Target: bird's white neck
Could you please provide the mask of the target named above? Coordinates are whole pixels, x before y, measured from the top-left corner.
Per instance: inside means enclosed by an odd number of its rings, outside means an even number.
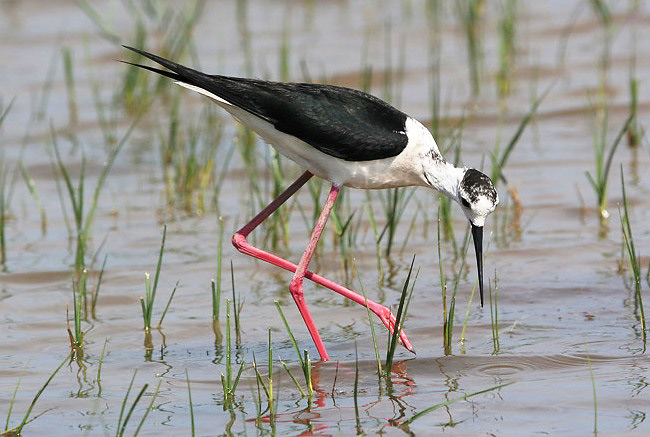
[[[423,168],[426,181],[430,187],[440,192],[453,199],[458,199],[458,193],[459,185],[463,178],[466,170],[465,168],[458,168],[451,164],[441,159],[430,159]]]

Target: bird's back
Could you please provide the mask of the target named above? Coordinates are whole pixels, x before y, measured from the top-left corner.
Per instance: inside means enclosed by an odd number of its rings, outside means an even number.
[[[132,49],[171,70],[171,72],[145,66],[140,66],[178,81],[206,91],[270,123],[279,131],[296,137],[325,154],[348,161],[366,161],[389,158],[399,155],[407,145],[408,139],[405,130],[407,115],[372,95],[356,90],[330,85],[303,83],[284,83],[206,74],[143,51]]]

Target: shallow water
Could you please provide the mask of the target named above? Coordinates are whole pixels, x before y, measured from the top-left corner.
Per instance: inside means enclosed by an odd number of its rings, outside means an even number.
[[[248,1],[246,22],[237,24],[236,2],[208,2],[194,30],[195,58],[182,58],[208,71],[245,76],[247,68],[241,26],[247,29],[254,76],[278,79],[282,40],[290,42],[288,75],[294,80],[313,79],[360,88],[365,62],[373,67],[373,94],[391,99],[402,110],[428,123],[431,119],[429,40],[440,38],[440,97],[443,125],[453,125],[466,116],[461,148],[463,164],[488,168],[496,144],[506,145],[536,95],[553,86],[511,156],[503,174],[521,198],[520,232],[512,232],[512,204],[504,184],[500,185],[501,208],[486,226],[486,278],[498,273],[500,352],[494,355],[489,307],[471,303],[465,345],[457,344],[475,275],[473,255],[469,253],[458,291],[452,356],[443,356],[441,297],[435,227],[436,198],[419,188],[400,221],[393,256],[381,263],[386,276],[380,284],[373,235],[365,210],[366,194],[357,190],[346,191],[344,218],[356,208],[353,253],[358,277],[345,277],[335,232],[329,229],[311,269],[358,290],[359,278],[370,298],[395,306],[413,254],[420,269],[405,328],[418,356],[398,349],[391,393],[379,389],[367,312],[324,289],[307,286],[307,300],[333,361],[314,365],[313,378],[316,394],[310,409],[278,362],[275,367],[276,417],[257,420],[255,374],[248,364],[237,395],[232,434],[351,434],[357,430],[353,397],[356,343],[359,360],[359,427],[366,433],[402,434],[396,424],[433,405],[505,383],[512,384],[435,411],[409,425],[415,435],[442,432],[458,435],[586,435],[595,429],[591,366],[596,390],[599,434],[648,434],[650,361],[644,351],[627,272],[619,274],[622,240],[617,205],[621,200],[619,166],[624,169],[636,247],[642,258],[643,288],[646,295],[650,222],[647,139],[635,151],[622,143],[611,165],[608,226],[603,228],[593,207],[597,203],[584,173],[593,170],[594,94],[598,86],[603,30],[589,2],[519,2],[512,94],[500,104],[496,91],[499,9],[491,5],[484,13],[482,92],[472,100],[469,84],[465,38],[452,6],[445,4],[439,30],[431,31],[423,2],[280,2]],[[40,397],[32,414],[43,414],[25,428],[24,435],[116,434],[121,405],[134,370],[138,370],[130,400],[146,382],[150,386],[134,412],[126,434],[134,431],[160,380],[160,391],[140,435],[189,434],[191,424],[185,370],[189,373],[197,436],[224,433],[232,416],[223,410],[220,374],[225,371],[223,349],[215,346],[211,323],[210,279],[217,274],[217,209],[210,203],[215,181],[210,182],[205,213],[168,207],[160,160],[160,135],[166,135],[169,98],[157,96],[110,171],[93,226],[89,252],[99,252],[90,269],[93,285],[105,254],[108,258],[95,319],[84,323],[86,359],[65,365]],[[17,380],[22,376],[10,424],[17,425],[36,392],[69,351],[65,310],[72,305],[74,245],[61,204],[70,218],[69,198],[59,198],[50,145],[50,123],[58,133],[63,159],[78,176],[82,149],[87,160],[85,185],[88,202],[105,158],[105,139],[91,90],[96,82],[110,119],[112,93],[123,85],[125,50],[99,35],[94,23],[71,1],[0,2],[0,57],[5,60],[0,95],[3,105],[17,97],[0,133],[1,154],[9,170],[10,205],[7,226],[7,261],[0,280],[0,418],[6,417]],[[268,147],[260,142],[256,148],[263,199],[251,201],[248,174],[239,152],[235,152],[220,191],[219,210],[225,224],[223,295],[231,296],[229,262],[233,260],[236,289],[244,303],[241,314],[242,342],[236,356],[251,364],[254,352],[265,371],[267,328],[272,328],[274,357],[285,359],[298,377],[301,369],[273,301],[280,300],[300,346],[318,356],[286,289],[291,275],[237,253],[228,243],[228,235],[271,197]],[[630,13],[627,4],[616,3],[607,88],[610,145],[628,114],[630,61],[635,55],[639,90],[639,120],[643,125],[650,110],[650,15],[645,5]],[[155,330],[153,354],[145,355],[139,298],[144,292],[144,271],[154,272],[164,222],[169,225],[154,319],[155,324],[176,281],[181,282],[163,325],[166,347]],[[310,192],[304,188],[287,221],[292,240],[277,250],[293,260],[301,256],[313,210]],[[92,3],[123,44],[135,43],[135,20],[121,2]],[[60,49],[72,50],[78,119],[71,124]],[[10,183],[20,160],[33,180],[48,217],[46,229],[20,174]],[[236,137],[235,125],[225,115],[216,160],[219,169]],[[182,124],[197,118],[204,100],[185,92],[180,103]],[[156,52],[169,26],[158,30],[149,16],[147,49]],[[449,241],[443,244],[443,267],[450,283],[457,268]],[[134,117],[118,106],[115,137],[122,136]],[[458,208],[454,208],[456,237],[460,243],[466,225]],[[381,194],[372,193],[373,210],[383,225]],[[104,339],[108,340],[99,386],[95,378]],[[301,171],[284,160],[285,185]],[[384,349],[386,332],[378,326],[379,344]],[[382,85],[391,70],[391,80],[392,94]],[[269,248],[270,240],[256,235],[257,243]],[[73,131],[80,142],[74,147],[67,139]],[[42,108],[42,117],[34,119],[34,108]]]

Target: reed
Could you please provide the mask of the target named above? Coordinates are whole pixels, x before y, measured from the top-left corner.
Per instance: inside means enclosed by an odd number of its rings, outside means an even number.
[[[605,144],[605,139],[606,135],[605,131],[607,123],[602,124],[603,133],[597,137],[595,136],[594,146],[595,162],[595,171],[594,175],[587,171],[586,176],[595,192],[597,199],[597,206],[602,219],[606,219],[610,216],[607,210],[607,193],[609,174],[614,155],[633,118],[633,114],[628,117],[608,150]]]
[[[640,255],[637,251],[634,242],[630,221],[628,204],[622,167],[620,173],[621,179],[623,202],[623,211],[622,215],[619,205],[619,214],[621,221],[621,226],[624,246],[627,253],[632,279],[634,283],[634,293],[635,311],[641,326],[641,337],[645,348],[647,337],[647,330],[645,318],[641,281],[641,274]]]
[[[408,309],[408,303],[412,295],[417,276],[417,272],[409,293],[409,287],[415,259],[415,254],[412,259],[406,279],[403,285],[401,294],[394,328],[389,340],[384,369],[385,369],[385,377],[389,381],[392,373],[392,367],[394,356],[399,338],[400,333],[401,333]]]
[[[163,234],[157,262],[153,285],[152,287],[149,273],[145,273],[145,296],[140,298],[140,303],[143,317],[145,338],[144,339],[144,345],[146,350],[149,351],[153,350],[153,344],[151,330],[151,323],[153,310],[162,263],[166,237],[167,227],[166,224],[163,228]]]

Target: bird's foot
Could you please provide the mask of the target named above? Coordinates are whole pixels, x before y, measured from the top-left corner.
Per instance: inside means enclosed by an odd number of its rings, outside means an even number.
[[[396,319],[392,312],[389,308],[381,306],[379,311],[375,313],[379,316],[379,317],[382,322],[386,327],[392,335],[397,324]],[[400,331],[399,339],[399,343],[403,345],[407,350],[415,354],[415,351],[408,338],[403,327]]]

